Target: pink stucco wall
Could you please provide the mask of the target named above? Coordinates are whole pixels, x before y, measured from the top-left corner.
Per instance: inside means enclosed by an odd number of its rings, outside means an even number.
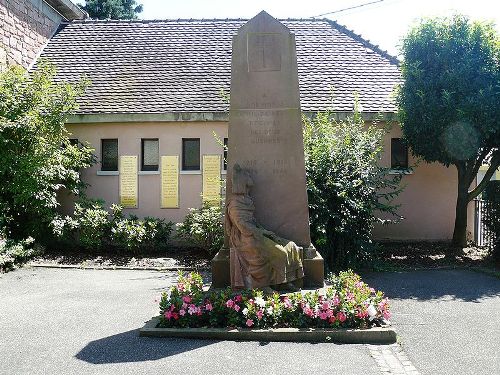
[[[436,163],[430,164],[416,161],[410,154],[409,163],[415,166],[413,173],[403,177],[402,182],[406,188],[396,201],[401,204],[399,212],[405,219],[398,224],[375,227],[374,236],[379,239],[402,240],[448,240],[452,238],[457,182],[456,168],[446,168]],[[213,135],[213,131],[221,138],[227,137],[227,122],[153,122],[149,123],[71,124],[67,127],[74,138],[88,141],[96,150],[96,154],[100,156],[100,139],[105,138],[119,138],[119,155],[136,155],[140,157],[141,138],[159,138],[160,155],[181,155],[182,138],[201,138],[201,154],[222,154],[223,150]],[[155,216],[178,222],[182,220],[189,207],[197,207],[201,204],[202,178],[201,172],[181,173],[179,183],[180,209],[160,209],[160,175],[139,175],[139,204],[137,209],[128,209],[125,211],[140,216]],[[99,164],[82,172],[84,180],[90,184],[88,196],[104,199],[109,204],[118,202],[119,175],[107,176],[98,175]],[[386,166],[390,166],[390,140],[401,136],[401,130],[396,124],[385,138],[385,151],[381,163]],[[63,209],[67,211],[71,210],[70,200],[63,198]],[[469,218],[473,223],[472,211]]]

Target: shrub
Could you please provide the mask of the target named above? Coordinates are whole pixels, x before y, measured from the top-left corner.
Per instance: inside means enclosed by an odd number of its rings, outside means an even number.
[[[224,241],[223,215],[219,205],[215,206],[211,205],[206,201],[200,209],[190,208],[188,213],[182,223],[177,224],[177,236],[182,239],[191,243],[203,249],[211,256],[222,248]]]
[[[262,328],[285,327],[367,327],[382,320],[390,318],[389,304],[382,292],[376,291],[361,281],[360,277],[350,270],[331,277],[332,285],[327,288],[324,294],[317,292],[297,293],[281,296],[277,293],[267,297],[260,290],[244,290],[234,294],[230,288],[220,291],[204,292],[202,278],[197,272],[186,275],[180,274],[178,283],[163,294],[160,303],[160,327],[243,327]]]
[[[319,113],[312,119],[304,117],[304,139],[307,183],[312,240],[325,259],[325,265],[339,269],[366,264],[371,259],[374,248],[370,237],[375,222],[388,222],[377,217],[375,213],[388,213],[396,218],[396,207],[390,203],[401,190],[399,186],[400,176],[388,176],[389,169],[380,167],[379,163],[382,150],[382,141],[385,131],[373,125],[366,127],[362,118],[356,109],[353,116],[339,122],[334,120],[330,112]]]
[[[52,222],[53,232],[60,245],[76,247],[87,250],[102,250],[106,248],[114,248],[120,250],[138,251],[152,249],[165,249],[172,230],[173,223],[160,219],[148,217],[141,219],[131,214],[127,219],[123,214],[123,208],[118,205],[112,205],[110,214],[104,207],[104,202],[100,200],[82,199],[75,204],[74,216],[56,217]]]
[[[0,182],[0,235],[17,240],[28,237],[43,238],[46,234],[49,223],[56,217],[58,204],[56,197],[58,192],[64,188],[77,195],[81,192],[85,185],[81,180],[78,170],[91,166],[95,161],[91,148],[85,144],[73,145],[69,142],[68,133],[64,125],[68,117],[77,108],[76,99],[83,91],[86,83],[82,82],[76,85],[54,83],[55,68],[51,65],[41,61],[36,70],[28,74],[20,67],[10,67],[0,74]]]
[[[6,240],[0,240],[0,273],[7,272],[15,267],[24,263],[33,257],[39,255],[43,252],[43,248],[35,243],[33,238],[29,237],[27,239],[20,241]]]

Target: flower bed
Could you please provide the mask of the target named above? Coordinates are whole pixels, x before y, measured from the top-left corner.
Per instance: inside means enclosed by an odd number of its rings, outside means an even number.
[[[163,294],[160,303],[160,317],[158,327],[170,328],[203,327],[235,327],[256,328],[301,327],[334,328],[368,328],[390,318],[389,303],[382,292],[370,288],[358,275],[349,270],[329,277],[329,285],[322,294],[318,291],[280,295],[276,293],[268,297],[258,290],[245,290],[235,293],[229,288],[222,291],[204,291],[202,277],[198,273],[180,274],[178,283]]]

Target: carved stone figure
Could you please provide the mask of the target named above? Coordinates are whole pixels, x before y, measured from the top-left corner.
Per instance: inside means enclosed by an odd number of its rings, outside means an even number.
[[[259,226],[254,216],[255,206],[249,194],[250,188],[254,185],[250,174],[235,163],[232,175],[232,194],[228,195],[226,206],[226,232],[229,236],[231,271],[231,283],[233,288],[260,288],[270,292],[270,287],[277,289],[298,290],[292,282],[304,277],[301,255],[302,249],[293,242],[280,237],[273,232]]]

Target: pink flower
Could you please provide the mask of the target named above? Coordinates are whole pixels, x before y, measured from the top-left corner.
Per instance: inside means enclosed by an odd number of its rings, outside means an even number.
[[[332,314],[332,315],[329,319],[329,323],[334,323],[336,320],[335,316]]]
[[[320,307],[324,310],[328,310],[329,308],[329,303],[326,301],[322,303],[322,307]]]
[[[328,317],[326,312],[319,312],[319,314],[318,314],[320,319],[322,320],[326,320]]]
[[[164,314],[164,316],[165,318],[170,320],[171,319],[173,314],[172,315],[171,311],[166,311]]]
[[[227,300],[226,305],[228,308],[232,308],[235,304],[235,302],[234,301],[230,299],[231,300]]]
[[[330,309],[326,311],[327,317],[329,318],[333,316],[334,315],[332,309],[331,311]]]
[[[314,316],[314,312],[310,307],[306,305],[306,306],[303,307],[303,310],[304,314],[310,317],[313,317]]]
[[[368,317],[368,312],[366,310],[362,311],[364,310],[359,310],[356,314],[357,317],[361,319],[363,319],[367,317]]]
[[[190,296],[183,296],[182,298],[183,302],[188,303],[190,303],[192,299],[191,298]]]
[[[345,321],[347,317],[346,318],[345,312],[344,314],[341,310],[340,312],[338,312],[336,317],[340,322],[344,322]]]
[[[260,320],[262,319],[263,315],[263,311],[259,309],[256,313],[257,318]]]
[[[293,305],[289,298],[287,297],[285,297],[283,301],[284,307],[288,309],[290,309],[294,306]]]
[[[194,304],[191,304],[190,306],[189,304],[188,313],[191,315],[196,314],[198,309]]]
[[[254,325],[254,324],[253,320],[249,319],[247,319],[246,324],[249,328],[250,327]]]
[[[208,311],[212,311],[213,309],[213,307],[211,303],[210,302],[205,305],[205,309]]]
[[[242,301],[242,297],[241,295],[237,295],[234,297],[234,301],[236,302],[240,302]]]
[[[175,313],[173,313],[173,316],[174,320],[178,320],[179,318],[179,314]]]
[[[184,309],[181,309],[179,312],[180,315],[183,316],[187,313],[186,312]]]
[[[233,307],[236,312],[238,312],[240,310],[240,306],[236,304],[235,303],[234,307]]]
[[[177,285],[177,289],[180,291],[184,291],[185,287],[183,283],[178,283]]]
[[[333,299],[333,304],[334,306],[338,306],[340,304],[340,300],[338,296],[335,296]]]
[[[391,316],[391,314],[388,310],[384,310],[383,313],[383,315],[384,319],[389,320]]]
[[[349,301],[353,301],[354,299],[354,294],[350,292],[348,294],[347,292],[346,299]]]
[[[187,309],[188,305],[187,303],[183,302],[183,303],[181,307],[183,309]]]

